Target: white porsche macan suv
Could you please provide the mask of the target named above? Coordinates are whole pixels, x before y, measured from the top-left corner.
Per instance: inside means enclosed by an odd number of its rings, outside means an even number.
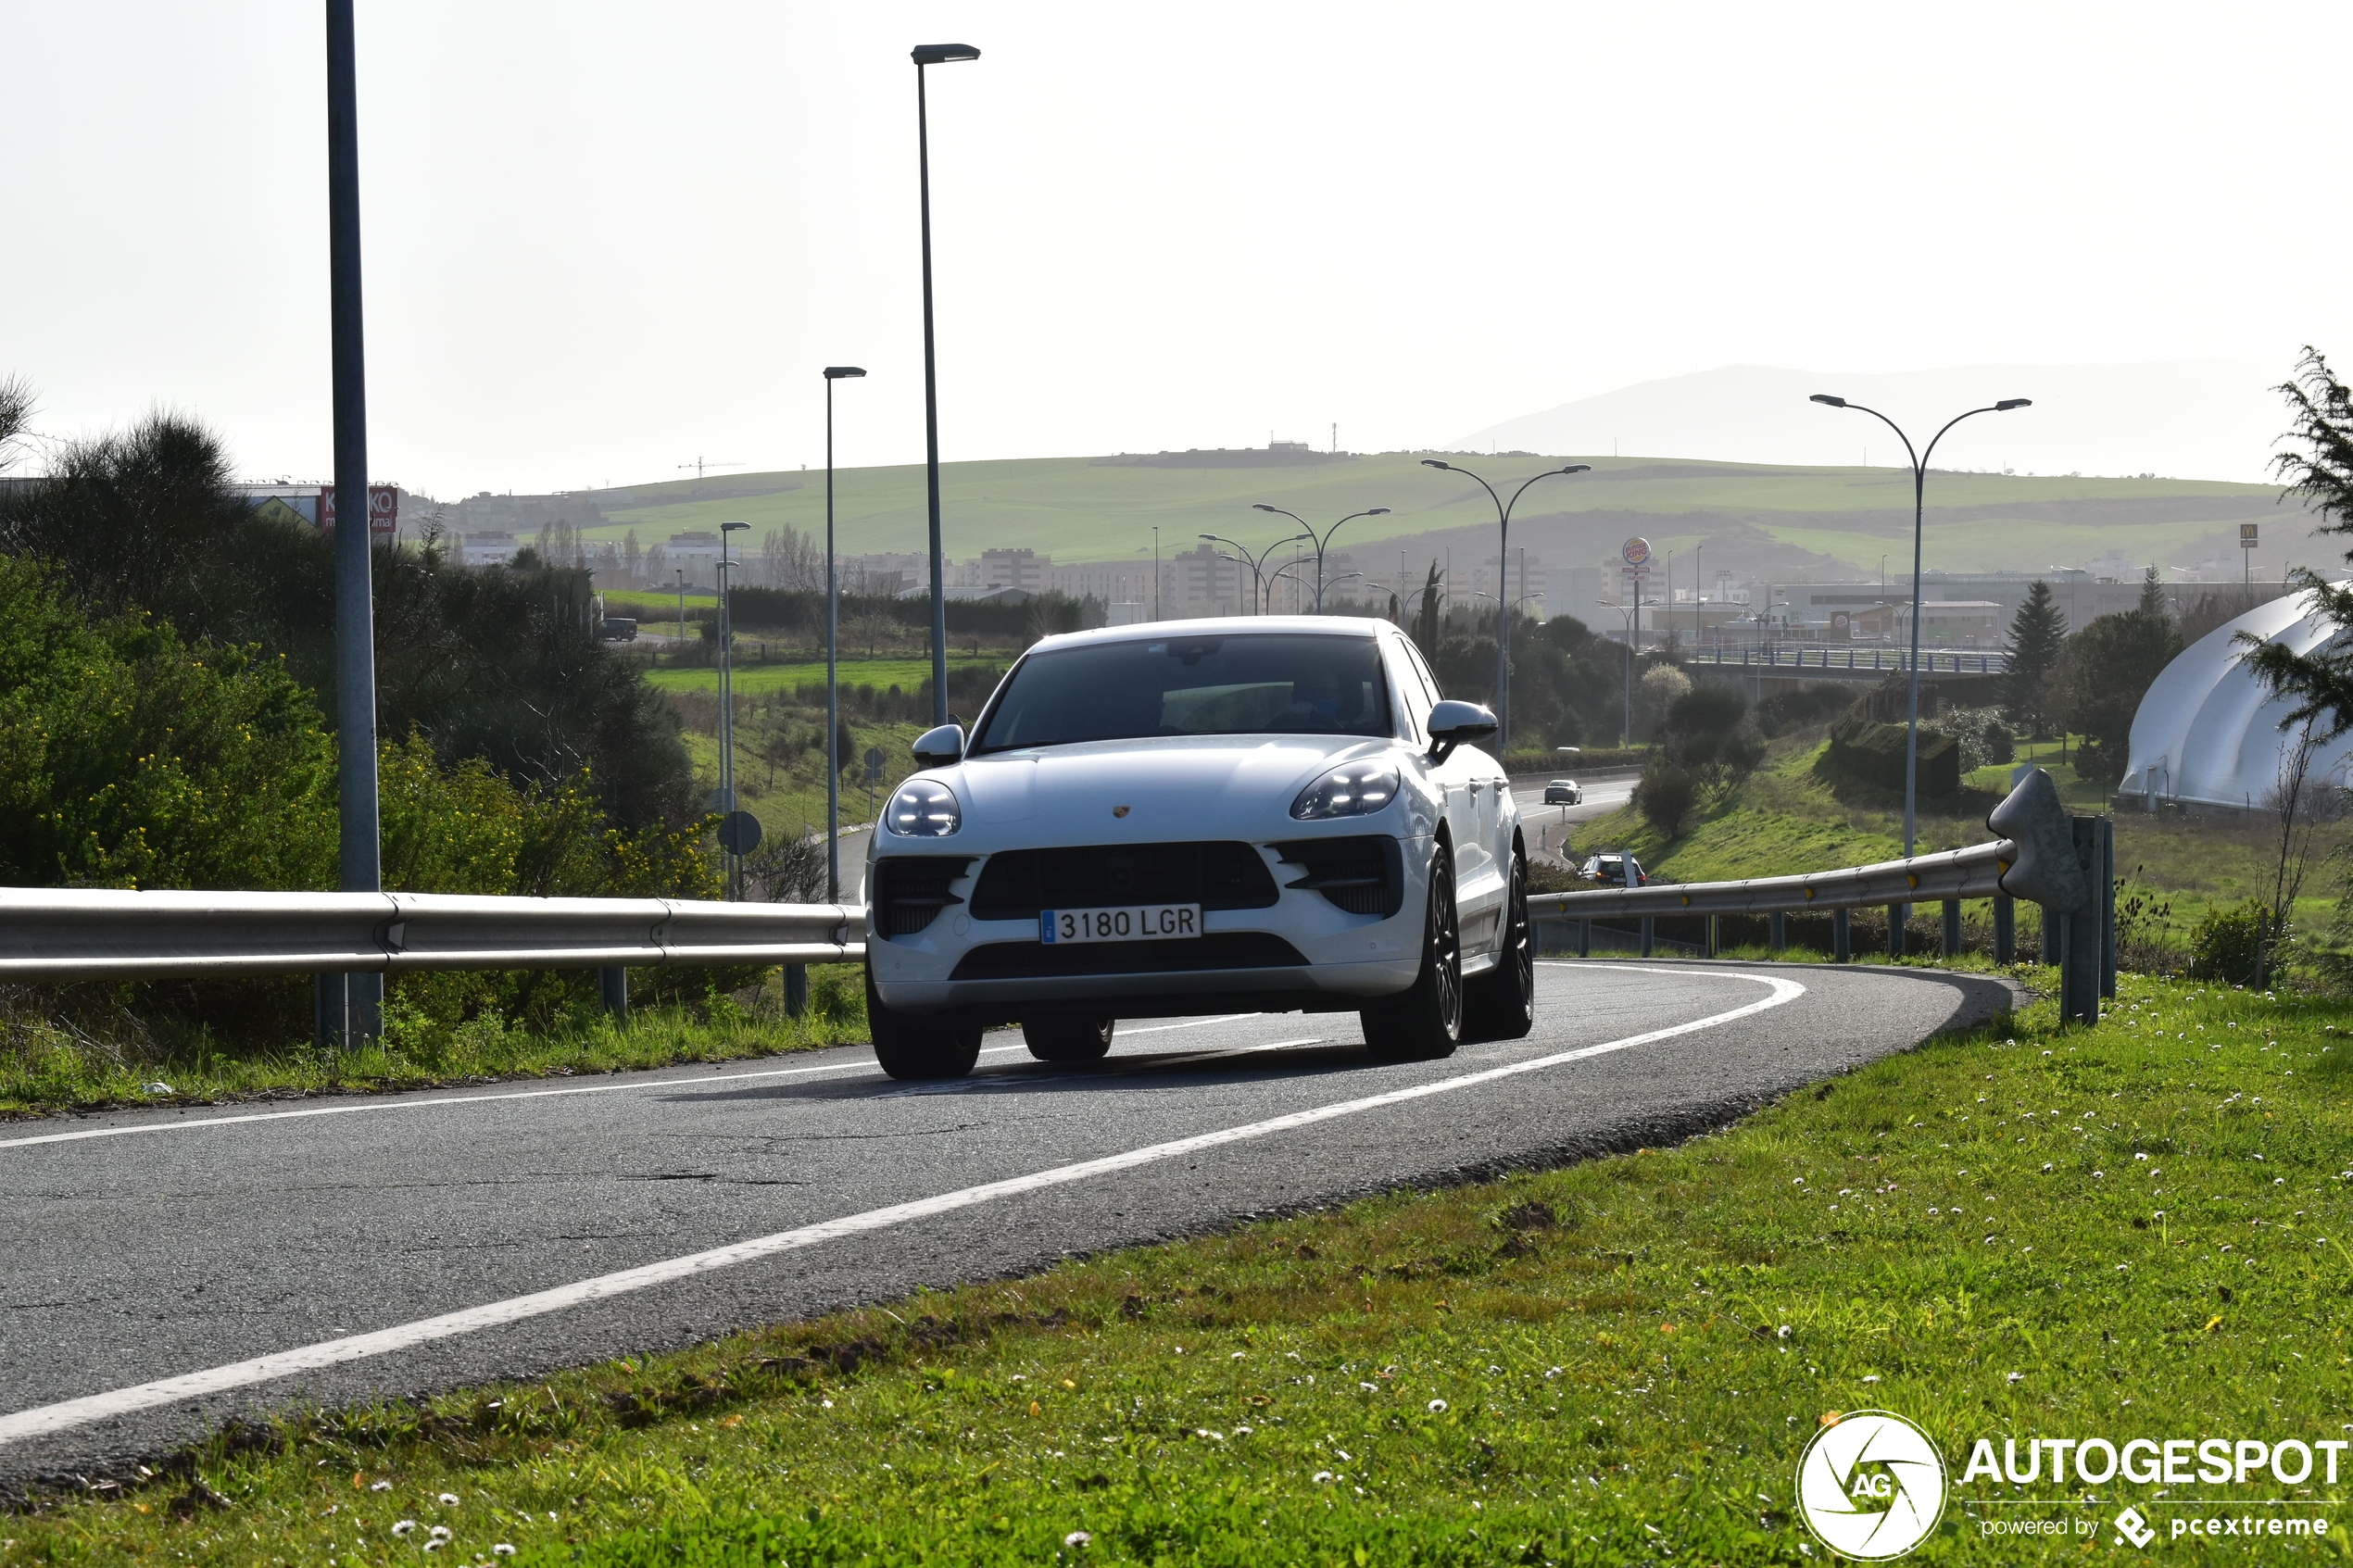
[[[1114,1019],[1240,1011],[1357,1011],[1372,1054],[1388,1061],[1445,1057],[1463,1037],[1523,1036],[1533,1023],[1533,972],[1518,813],[1503,767],[1481,747],[1498,729],[1487,709],[1441,698],[1421,654],[1397,628],[1376,619],[1260,617],[1151,623],[1051,637],[1030,647],[1001,682],[967,736],[950,724],[915,742],[916,771],[895,791],[871,840],[866,877],[868,1010],[878,1061],[896,1078],[959,1077],[972,1070],[985,1027],[1017,1021],[1035,1057],[1058,1063],[1094,1060],[1109,1049]]]

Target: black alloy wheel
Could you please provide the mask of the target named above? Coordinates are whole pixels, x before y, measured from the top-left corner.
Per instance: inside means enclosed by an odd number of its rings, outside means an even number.
[[[901,1080],[938,1080],[967,1076],[977,1061],[983,1031],[979,1024],[956,1014],[919,1015],[890,1009],[878,998],[870,963],[865,970],[866,999],[870,1034],[878,1063],[888,1076]]]
[[[1387,1062],[1441,1060],[1453,1054],[1462,1036],[1464,1001],[1458,919],[1451,852],[1441,841],[1434,849],[1428,875],[1428,894],[1422,961],[1416,982],[1408,990],[1360,1013],[1360,1024],[1374,1060]]]
[[[1106,1055],[1112,1044],[1116,1021],[1110,1017],[1091,1017],[1076,1014],[1049,1014],[1022,1020],[1023,1037],[1031,1055],[1040,1061],[1069,1064],[1093,1062]]]
[[[1515,852],[1497,966],[1492,971],[1467,983],[1465,1036],[1475,1039],[1514,1039],[1525,1037],[1533,1027],[1535,993],[1532,935],[1527,902],[1527,870],[1524,856]]]

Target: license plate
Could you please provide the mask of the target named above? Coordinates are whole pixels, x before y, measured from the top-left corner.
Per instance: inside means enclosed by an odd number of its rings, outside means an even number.
[[[1040,940],[1047,945],[1070,945],[1100,942],[1197,938],[1202,935],[1201,907],[1196,903],[1041,911]]]

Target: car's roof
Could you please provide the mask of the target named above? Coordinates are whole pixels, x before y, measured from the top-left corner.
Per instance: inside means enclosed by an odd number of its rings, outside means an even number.
[[[1035,650],[1055,651],[1082,646],[1139,640],[1164,640],[1171,636],[1213,636],[1261,633],[1305,633],[1365,638],[1377,637],[1385,632],[1399,635],[1390,622],[1378,618],[1365,617],[1267,615],[1244,617],[1218,617],[1152,621],[1048,636],[1033,646]]]

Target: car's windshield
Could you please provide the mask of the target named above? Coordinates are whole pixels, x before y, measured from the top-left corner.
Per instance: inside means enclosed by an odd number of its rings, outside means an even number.
[[[1257,733],[1377,735],[1391,734],[1387,688],[1375,638],[1306,633],[1249,633],[1150,638],[1090,644],[1033,654],[1019,666],[975,735],[972,752],[1152,736]]]

